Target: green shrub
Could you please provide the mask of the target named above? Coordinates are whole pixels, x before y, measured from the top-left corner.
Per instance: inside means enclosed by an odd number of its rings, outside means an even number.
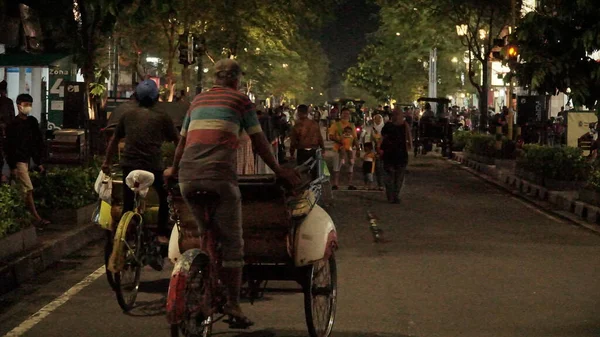
[[[473,133],[469,131],[455,131],[453,134],[453,143],[452,150],[455,151],[463,151],[466,145],[468,140],[471,136]]]
[[[593,188],[595,191],[600,192],[600,169],[594,169],[590,174],[590,176],[588,182],[589,187]]]
[[[43,210],[74,209],[88,205],[98,200],[98,196],[94,190],[94,184],[99,172],[97,168],[92,167],[88,168],[53,168],[49,170],[43,175],[36,173],[30,174],[34,188],[34,197],[37,207]]]
[[[495,136],[491,135],[477,134],[471,134],[467,139],[465,149],[465,151],[473,154],[485,157],[492,157],[492,158],[496,156],[495,143]]]
[[[7,236],[20,230],[24,227],[31,223],[31,216],[25,207],[24,202],[19,192],[13,187],[3,183],[0,187],[0,238]]]
[[[517,168],[531,172],[543,178],[570,181],[577,181],[586,180],[591,172],[592,166],[582,155],[583,151],[579,148],[567,147],[555,147],[535,145],[525,145],[517,160]]]
[[[505,136],[502,140],[502,145],[501,150],[499,156],[500,159],[504,159],[509,160],[516,159],[517,155],[517,151],[516,142],[512,141],[507,138]]]

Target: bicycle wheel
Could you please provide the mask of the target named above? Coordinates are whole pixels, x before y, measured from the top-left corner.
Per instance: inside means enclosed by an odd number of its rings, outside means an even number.
[[[210,278],[206,255],[202,254],[195,257],[190,268],[189,277],[186,287],[185,296],[185,318],[178,324],[171,324],[171,337],[208,337],[212,335],[213,315],[205,316],[203,312],[211,307],[211,303],[210,294]]]
[[[113,238],[112,231],[108,230],[106,232],[106,238],[104,250],[105,271],[106,271],[107,280],[112,289],[115,290],[116,286],[113,273],[110,270],[108,266],[109,266],[109,261],[113,248]]]
[[[142,227],[140,224],[141,218],[137,217],[130,217],[128,221],[124,225],[126,226],[120,242],[124,246],[120,253],[124,255],[124,267],[118,272],[114,273],[115,289],[117,300],[120,307],[126,312],[132,309],[136,300],[139,288],[141,271],[142,265],[141,261],[142,257]]]
[[[308,281],[304,290],[304,298],[305,316],[308,330],[310,337],[329,337],[333,329],[337,299],[337,275],[336,262],[333,253],[329,259],[317,261],[309,268],[308,275]]]

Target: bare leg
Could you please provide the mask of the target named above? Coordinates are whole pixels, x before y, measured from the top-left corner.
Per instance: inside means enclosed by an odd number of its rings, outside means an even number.
[[[334,186],[339,186],[339,174],[340,176],[339,172],[334,172],[336,171],[332,172],[333,187]]]
[[[227,303],[223,309],[224,313],[233,316],[236,321],[237,319],[236,325],[242,328],[248,327],[255,324],[245,316],[240,305],[240,292],[242,284],[242,267],[221,267],[221,281],[225,284],[227,291]]]
[[[34,217],[37,221],[41,221],[42,219],[37,212],[34,202],[33,193],[33,191],[28,191],[25,196],[25,201],[26,205],[30,212]]]

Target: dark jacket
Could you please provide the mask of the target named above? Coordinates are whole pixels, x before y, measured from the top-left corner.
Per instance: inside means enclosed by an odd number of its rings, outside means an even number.
[[[41,161],[44,145],[43,138],[37,119],[32,116],[28,116],[25,120],[17,116],[8,126],[6,132],[6,142],[4,148],[6,155],[7,162],[11,170],[16,168],[17,162],[29,163],[31,158],[36,165],[41,165]]]
[[[4,129],[12,122],[15,117],[15,114],[13,102],[11,99],[5,96],[0,96],[0,136],[4,137]]]

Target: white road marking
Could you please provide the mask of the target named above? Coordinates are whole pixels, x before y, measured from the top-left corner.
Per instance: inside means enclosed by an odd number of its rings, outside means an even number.
[[[566,223],[565,221],[549,214],[541,210],[536,207],[531,205],[524,201],[516,197],[512,196],[511,197],[511,198],[517,201],[526,207],[543,216],[549,219],[559,223]]]
[[[64,304],[82,290],[88,286],[101,276],[105,274],[105,266],[102,266],[78,283],[58,297],[35,313],[26,320],[5,335],[3,337],[18,337],[23,335],[37,324],[39,323],[48,316],[55,310]]]

